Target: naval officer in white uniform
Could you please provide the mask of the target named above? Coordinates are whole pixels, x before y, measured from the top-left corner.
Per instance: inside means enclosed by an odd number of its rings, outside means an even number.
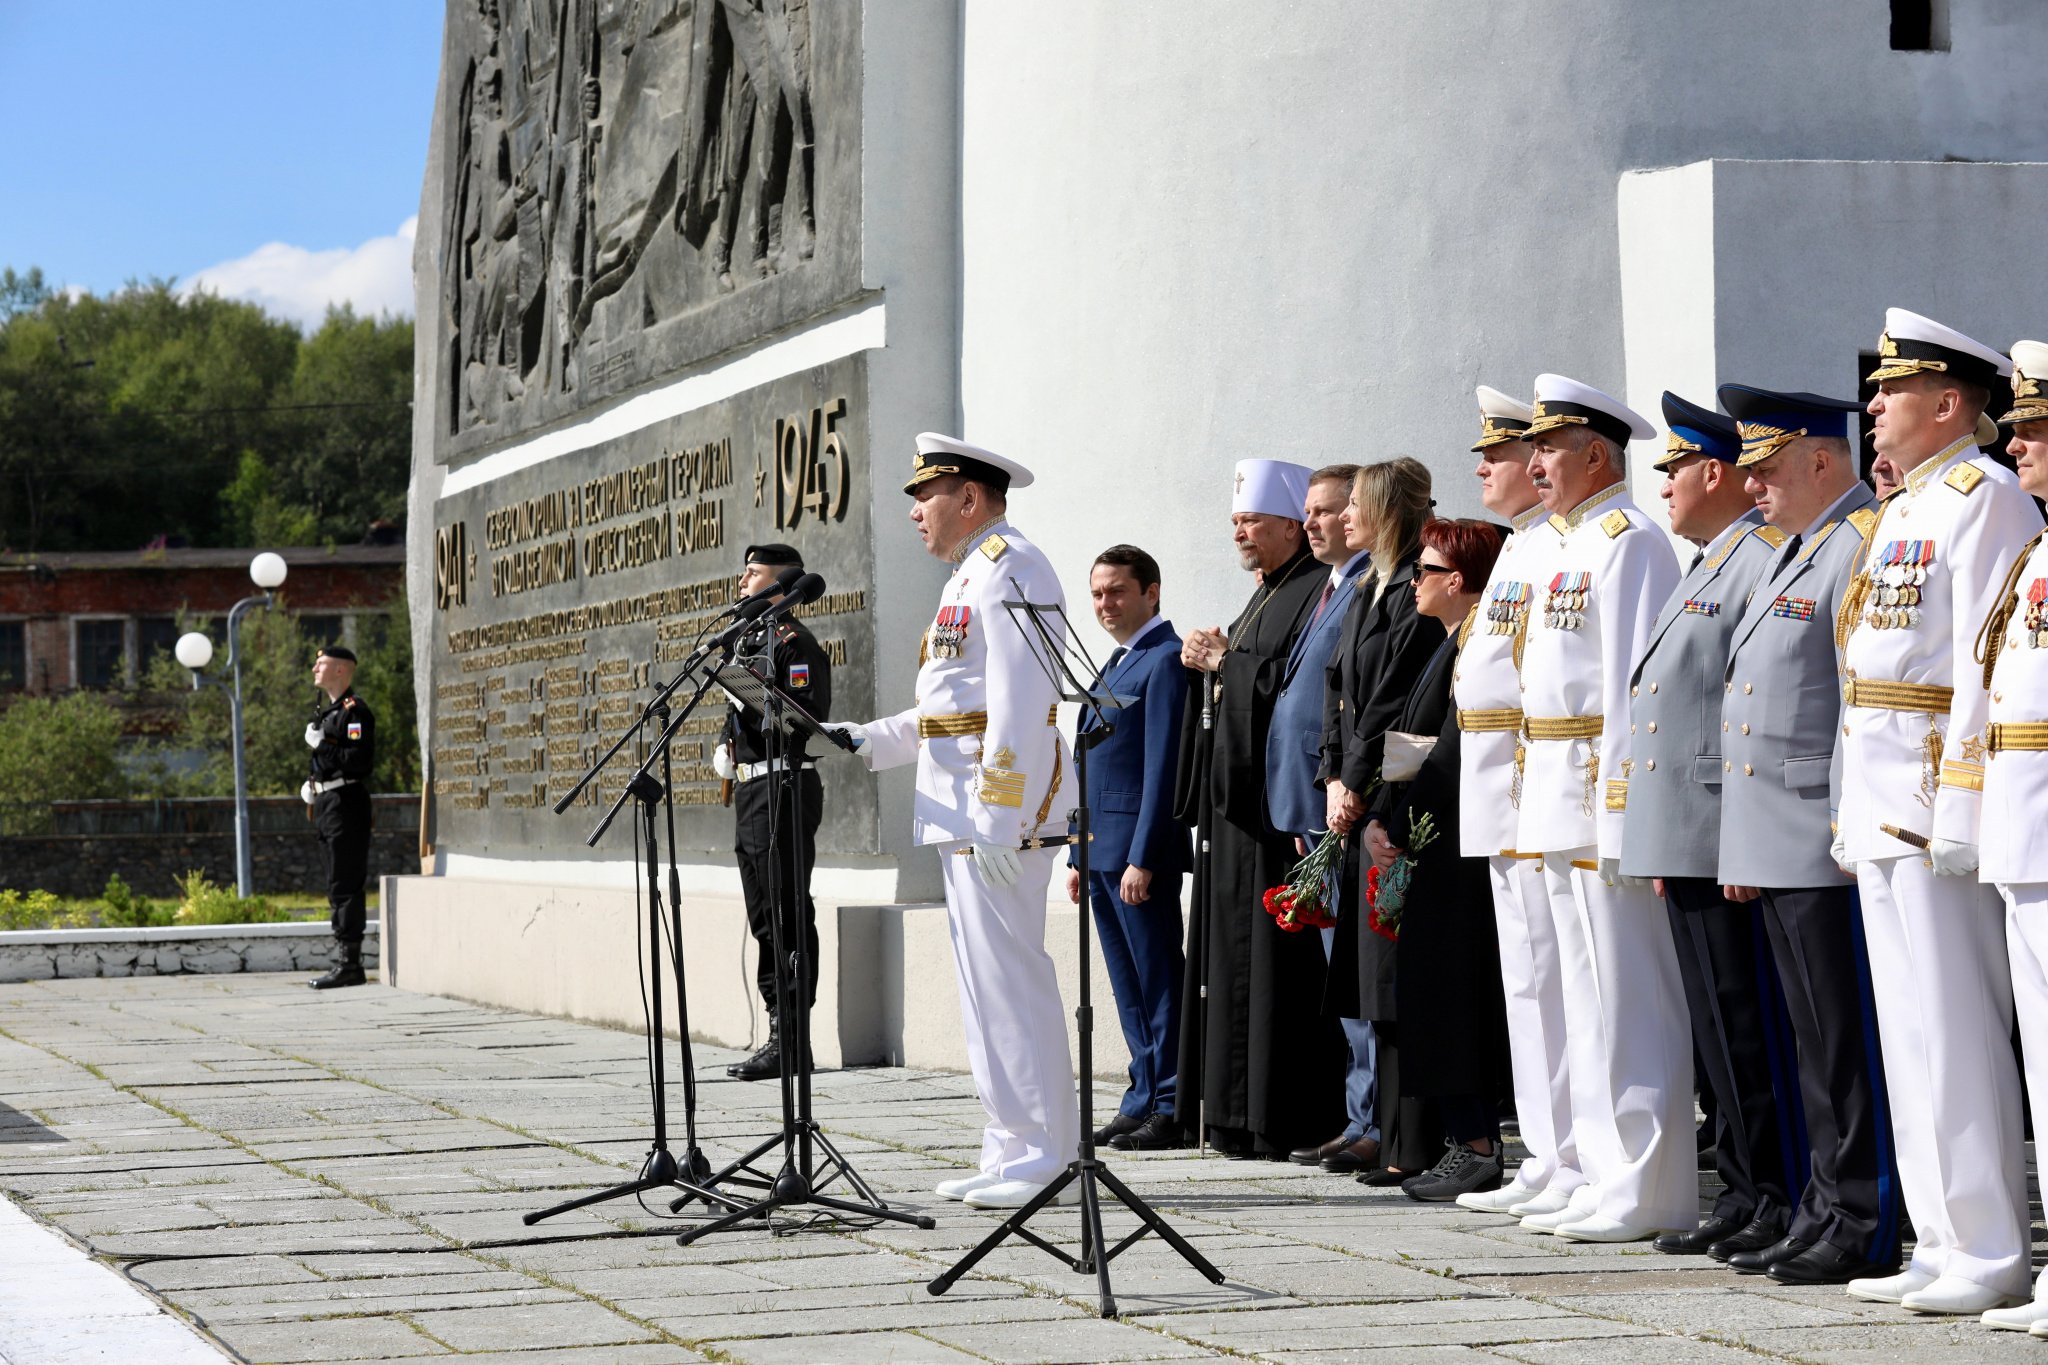
[[[1895,307],[1880,338],[1873,444],[1905,481],[1885,502],[1842,606],[1844,707],[1839,738],[1841,789],[1834,857],[1858,879],[1902,1188],[1916,1235],[1912,1261],[1900,1274],[1851,1280],[1850,1295],[1928,1313],[1980,1313],[2009,1305],[2028,1290],[2030,1267],[2018,1072],[2009,1046],[2013,1000],[1998,896],[1977,878],[1989,691],[1975,657],[1976,639],[2011,562],[2042,522],[2013,475],[1978,451],[1997,434],[1983,414],[1989,393],[2005,389],[2007,357],[1937,322]]]
[[[1633,758],[1628,689],[1631,670],[1680,574],[1667,537],[1628,497],[1625,474],[1626,443],[1655,435],[1649,423],[1617,400],[1578,381],[1548,373],[1537,378],[1529,470],[1562,540],[1538,574],[1522,669],[1522,774],[1516,849],[1542,855],[1545,888],[1561,945],[1574,1134],[1588,1181],[1561,1211],[1527,1216],[1522,1225],[1578,1241],[1635,1241],[1696,1226],[1698,1194],[1692,1109],[1691,1044],[1682,983],[1667,916],[1659,911],[1647,882],[1620,874],[1626,786]]]
[[[955,566],[922,646],[915,705],[894,715],[845,729],[872,771],[917,764],[913,820],[916,843],[934,846],[940,856],[971,1071],[988,1118],[978,1172],[937,1185],[938,1194],[980,1207],[1012,1208],[1028,1203],[1077,1156],[1077,1096],[1055,968],[1042,943],[1055,849],[1040,840],[1064,842],[1077,787],[1056,724],[1057,690],[1037,658],[1038,642],[1004,605],[1006,599],[1065,606],[1059,579],[1046,557],[1006,521],[1007,491],[1031,483],[1030,472],[1013,460],[940,434],[919,435],[915,470],[904,490],[916,499],[910,515],[929,553]],[[1080,1187],[1069,1184],[1059,1202],[1075,1202]]]
[[[1465,1208],[1522,1215],[1557,1213],[1585,1181],[1573,1132],[1565,1037],[1564,976],[1539,856],[1518,851],[1514,761],[1522,718],[1519,664],[1532,605],[1542,599],[1534,576],[1560,541],[1528,473],[1529,447],[1522,437],[1532,418],[1531,406],[1483,384],[1476,389],[1483,429],[1474,447],[1483,506],[1512,525],[1482,595],[1479,617],[1458,654],[1452,684],[1461,735],[1459,804],[1460,854],[1488,860],[1506,1008],[1515,1109],[1528,1158],[1499,1190],[1467,1192],[1456,1201]]]
[[[1980,831],[1981,879],[1994,885],[2005,902],[2005,934],[2035,1134],[2048,1134],[2048,840],[2041,839],[2040,813],[2048,807],[2048,532],[2036,536],[2016,558],[1976,645],[1990,684]],[[2016,458],[2020,489],[2038,498],[2048,494],[2048,342],[2020,341],[2011,348],[2013,406],[1999,421],[2010,428],[2009,452]],[[2036,1278],[2030,1302],[1983,1312],[1986,1325],[2048,1337],[2048,1270]]]

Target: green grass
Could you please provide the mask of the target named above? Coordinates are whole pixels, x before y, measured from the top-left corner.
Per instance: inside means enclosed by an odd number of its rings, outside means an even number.
[[[182,923],[223,924],[258,922],[322,921],[329,915],[326,895],[310,892],[270,893],[240,901],[230,889],[217,887],[194,875],[187,875],[187,896],[163,898],[137,895],[116,875],[110,877],[107,890],[97,898],[62,897],[43,891],[0,890],[0,931],[96,928],[170,927]],[[366,899],[373,914],[379,905],[377,891],[370,890]]]

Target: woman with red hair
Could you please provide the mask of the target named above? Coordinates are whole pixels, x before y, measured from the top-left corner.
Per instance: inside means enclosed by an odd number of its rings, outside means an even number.
[[[1427,1202],[1451,1202],[1464,1192],[1497,1189],[1503,1177],[1496,1098],[1510,1090],[1506,1025],[1490,884],[1485,860],[1459,856],[1458,802],[1460,733],[1451,689],[1458,649],[1478,621],[1481,594],[1503,543],[1501,528],[1483,521],[1434,519],[1423,527],[1414,590],[1417,613],[1436,622],[1445,636],[1411,691],[1388,748],[1387,776],[1366,831],[1366,846],[1383,878],[1400,855],[1410,859],[1412,879],[1398,923],[1399,958],[1395,986],[1403,1040],[1402,1099],[1425,1102],[1442,1123],[1449,1146],[1436,1167],[1403,1183],[1411,1197]],[[1434,830],[1425,843],[1420,825]]]

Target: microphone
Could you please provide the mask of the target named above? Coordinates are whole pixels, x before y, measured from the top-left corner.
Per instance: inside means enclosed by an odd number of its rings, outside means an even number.
[[[782,599],[767,610],[771,619],[786,615],[795,608],[813,602],[823,595],[826,588],[826,581],[818,573],[805,573],[789,586]]]
[[[736,619],[709,642],[708,648],[722,650],[737,641],[740,636],[753,626],[756,620],[769,612],[774,604],[773,595],[776,589],[772,587],[748,597],[730,609]]]

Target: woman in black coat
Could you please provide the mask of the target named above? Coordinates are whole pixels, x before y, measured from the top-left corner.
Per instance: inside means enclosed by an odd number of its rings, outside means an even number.
[[[1451,690],[1457,656],[1502,543],[1500,529],[1484,522],[1434,520],[1424,528],[1414,592],[1419,613],[1439,642],[1408,697],[1394,731],[1435,739],[1410,780],[1381,788],[1364,836],[1368,857],[1384,871],[1404,849],[1415,863],[1398,930],[1397,1005],[1403,1039],[1399,1086],[1405,1113],[1431,1109],[1449,1144],[1435,1168],[1402,1186],[1413,1198],[1446,1203],[1469,1191],[1495,1189],[1503,1177],[1495,1098],[1511,1090],[1504,1004],[1492,894],[1485,859],[1460,856],[1459,804],[1460,734]],[[1434,835],[1422,850],[1413,850],[1414,826],[1428,816]]]
[[[1377,1183],[1398,1180],[1426,1169],[1440,1152],[1435,1122],[1398,1121],[1400,1058],[1396,1030],[1396,945],[1364,929],[1362,892],[1365,861],[1358,853],[1357,835],[1380,772],[1384,735],[1397,721],[1416,680],[1443,636],[1435,625],[1417,614],[1413,590],[1422,528],[1430,514],[1430,475],[1419,462],[1405,457],[1364,467],[1357,476],[1346,518],[1347,543],[1365,543],[1373,565],[1360,579],[1328,668],[1322,769],[1330,830],[1349,837],[1337,925],[1331,938],[1323,1008],[1347,1022],[1347,1033],[1361,1031],[1356,1021],[1369,1021],[1376,1052],[1376,1103],[1367,1130],[1379,1128],[1384,1171],[1368,1171],[1364,1177]]]

